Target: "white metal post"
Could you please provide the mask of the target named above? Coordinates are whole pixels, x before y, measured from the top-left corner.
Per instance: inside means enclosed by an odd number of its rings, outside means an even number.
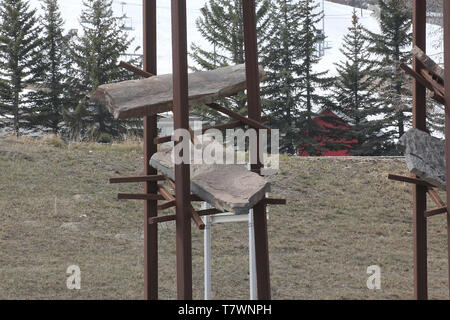
[[[256,269],[255,243],[254,230],[254,219],[253,210],[250,210],[249,213],[248,223],[249,235],[249,266],[250,288],[250,300],[258,300],[257,293]]]
[[[205,216],[204,219],[205,226],[204,235],[204,296],[205,300],[211,300],[212,298],[211,270],[211,225],[212,225],[210,216]],[[210,207],[207,203],[203,203],[202,206],[203,209],[207,209]]]
[[[257,293],[256,266],[255,246],[254,227],[254,219],[253,210],[250,210],[248,215],[241,215],[237,216],[233,214],[220,214],[212,217],[210,216],[205,216],[203,220],[205,224],[204,237],[204,296],[205,300],[212,300],[211,261],[212,254],[211,253],[211,228],[213,224],[228,223],[248,222],[249,238],[249,267],[250,289],[250,300],[258,300]],[[210,209],[211,207],[208,203],[204,202],[202,205],[202,209]],[[267,209],[267,215],[269,212]],[[250,165],[248,165],[249,169]],[[268,197],[267,193],[266,197]]]

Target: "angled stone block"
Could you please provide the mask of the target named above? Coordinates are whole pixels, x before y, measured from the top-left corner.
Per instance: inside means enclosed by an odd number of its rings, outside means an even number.
[[[408,168],[411,172],[434,186],[446,190],[446,171],[445,148],[445,141],[432,136],[427,133],[417,129],[411,129],[399,139],[399,144],[405,148],[405,155]]]

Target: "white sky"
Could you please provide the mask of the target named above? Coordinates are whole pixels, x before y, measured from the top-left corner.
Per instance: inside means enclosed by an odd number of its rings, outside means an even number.
[[[351,25],[352,7],[325,1],[325,30],[329,47],[326,51],[325,55],[317,67],[317,70],[329,70],[331,75],[335,74],[335,68],[334,64],[344,57],[339,50],[342,42],[342,40]],[[157,0],[158,14],[158,74],[170,73],[172,68],[171,63],[171,33],[170,0]],[[127,16],[131,18],[132,25],[134,30],[130,31],[130,35],[136,38],[132,49],[130,48],[131,54],[136,46],[142,46],[142,1],[138,0],[113,0],[113,10],[117,16],[121,16],[123,11]],[[194,42],[201,45],[206,49],[210,48],[209,43],[205,42],[197,30],[195,23],[196,19],[200,16],[200,9],[208,1],[204,0],[187,0],[188,42]],[[78,22],[82,7],[82,0],[59,0],[62,16],[66,23],[66,29],[81,29]],[[370,30],[375,31],[379,30],[377,21],[368,10],[364,10],[361,20],[364,26]],[[431,55],[441,52],[436,48],[432,45],[440,42],[433,36],[433,32],[438,28],[434,26],[430,26],[430,35],[428,53]],[[39,0],[29,0],[32,7],[40,7]],[[361,15],[361,10],[358,10],[358,15]],[[435,56],[434,58],[439,61],[439,57]],[[322,3],[322,1],[316,0],[314,1]]]

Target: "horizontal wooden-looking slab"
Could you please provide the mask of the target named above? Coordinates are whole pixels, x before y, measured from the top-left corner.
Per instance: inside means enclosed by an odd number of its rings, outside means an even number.
[[[95,90],[91,95],[91,100],[106,106],[115,117],[123,119],[141,117],[172,111],[173,105],[173,82],[172,74],[167,74],[140,80],[134,80],[102,85]],[[233,66],[225,67],[210,71],[198,72],[189,74],[189,102],[190,106],[211,103],[218,99],[231,96],[246,89],[246,73],[245,64]],[[261,65],[259,69],[261,81],[266,75]]]
[[[192,193],[196,195],[222,212],[232,212],[238,215],[244,214],[248,214],[249,210],[265,198],[267,192],[270,192],[270,184],[261,176],[248,170],[245,165],[232,164],[228,165],[214,164],[195,164],[193,161],[190,165],[191,178],[190,183]],[[172,180],[176,179],[174,170],[175,166],[172,156],[172,148],[158,152],[152,156],[150,163],[151,166]],[[215,146],[209,141],[203,141],[195,147],[204,150],[205,148]],[[221,146],[216,142],[211,142],[218,147]],[[191,152],[194,152],[194,146],[191,146]]]

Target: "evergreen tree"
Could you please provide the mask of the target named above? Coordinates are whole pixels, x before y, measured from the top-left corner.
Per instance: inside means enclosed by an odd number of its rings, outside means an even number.
[[[88,100],[86,96],[97,87],[103,84],[127,80],[135,78],[131,73],[122,69],[118,65],[121,56],[128,50],[131,43],[126,33],[121,27],[120,18],[114,17],[111,0],[94,0],[90,1],[83,1],[84,8],[81,15],[82,35],[70,43],[70,54],[73,65],[70,70],[71,94],[72,100],[76,102],[65,114],[65,118],[69,126],[72,138],[104,140],[103,137],[118,136],[127,132],[129,128],[129,122],[116,120],[105,107]]]
[[[347,59],[336,64],[338,74],[333,90],[336,102],[334,111],[344,119],[350,126],[350,130],[346,132],[342,137],[346,141],[358,141],[348,146],[349,151],[354,155],[363,156],[379,155],[383,153],[383,149],[386,138],[386,134],[382,132],[383,125],[382,121],[376,119],[380,117],[381,110],[377,97],[373,92],[377,91],[378,82],[374,73],[374,69],[373,62],[369,60],[368,43],[365,37],[364,29],[360,22],[354,9],[352,20],[352,25],[349,29],[349,33],[344,37],[343,46],[340,50]]]
[[[39,67],[37,74],[37,78],[39,82],[35,92],[31,93],[33,103],[30,104],[29,121],[36,126],[40,126],[45,131],[50,130],[53,134],[58,134],[63,124],[63,109],[69,103],[68,96],[68,80],[66,74],[69,67],[67,60],[68,40],[63,34],[63,28],[64,22],[60,14],[57,0],[43,0],[42,7],[44,14],[41,20],[43,28],[42,48],[40,52]]]
[[[298,96],[301,91],[302,83],[303,65],[300,48],[303,46],[300,42],[301,34],[301,30],[299,26],[300,14],[301,9],[296,0],[282,0],[274,2],[269,17],[269,36],[262,60],[268,76],[266,81],[262,84],[262,91],[265,106],[271,114],[271,125],[281,129],[281,134],[280,148],[282,152],[294,154],[298,146],[297,142],[299,134],[297,122],[300,116],[300,106]]]
[[[298,4],[300,11],[298,23],[301,27],[298,40],[299,48],[299,55],[298,59],[302,62],[298,72],[300,76],[301,88],[296,97],[301,110],[297,124],[300,132],[296,140],[299,147],[311,155],[316,155],[327,149],[341,148],[339,144],[334,142],[333,136],[338,136],[341,130],[330,127],[326,130],[318,125],[314,118],[318,116],[317,110],[332,108],[332,103],[330,98],[326,91],[332,83],[332,78],[326,76],[328,71],[317,72],[313,69],[320,61],[320,56],[318,52],[318,43],[324,41],[324,34],[317,29],[318,24],[323,18],[323,13],[316,11],[320,4],[314,4],[307,0],[300,0]],[[318,136],[328,136],[330,139],[322,145],[314,138]],[[324,116],[322,120],[332,125],[335,124],[336,119],[332,117]]]
[[[192,44],[191,49],[191,57],[197,63],[199,67],[193,67],[192,70],[210,70],[229,65],[244,64],[245,58],[242,6],[242,0],[209,0],[201,10],[201,15],[196,22],[197,28],[202,36],[214,49],[210,51],[204,49],[198,44]],[[256,0],[257,8],[257,34],[261,52],[266,37],[266,33],[269,20],[268,16],[271,0]],[[239,113],[245,114],[247,110],[246,103],[246,98],[243,92],[222,102]],[[218,113],[206,108],[199,107],[195,110],[204,116],[206,120],[216,121],[221,118]]]
[[[412,41],[411,24],[411,13],[407,6],[407,0],[378,0],[378,5],[380,9],[379,23],[381,32],[379,34],[368,31],[367,30],[371,44],[369,51],[378,56],[376,72],[381,82],[379,93],[383,108],[385,123],[385,132],[389,133],[391,144],[405,133],[405,128],[411,120],[411,99],[410,82],[400,69],[399,63],[409,63],[411,58],[409,50]],[[387,153],[394,154],[398,151],[392,150]]]
[[[443,110],[443,106],[439,104],[431,98],[427,98],[427,129],[432,133],[444,134],[445,128],[445,114]]]
[[[9,115],[8,111],[11,109],[9,107],[7,102],[12,100],[12,98],[10,94],[8,83],[4,80],[0,78],[0,129],[6,125],[7,124],[7,120],[6,119]]]
[[[39,37],[40,29],[37,23],[36,10],[31,10],[28,1],[22,0],[1,0],[0,5],[0,93],[1,108],[0,115],[7,117],[2,119],[3,125],[8,125],[9,120],[13,119],[13,130],[15,135],[19,136],[21,127],[29,127],[29,124],[23,119],[25,111],[23,108],[27,102],[28,94],[24,93],[24,89],[35,82],[35,77],[38,59],[39,57],[38,53],[41,41]]]

